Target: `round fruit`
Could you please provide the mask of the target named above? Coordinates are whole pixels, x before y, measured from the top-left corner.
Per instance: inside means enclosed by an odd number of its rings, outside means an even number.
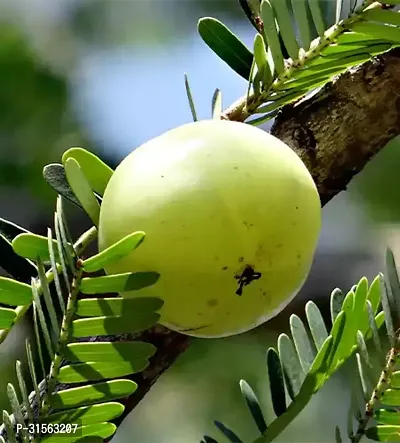
[[[209,120],[184,125],[149,141],[128,155],[117,168],[106,189],[101,207],[99,227],[99,249],[103,250],[130,233],[140,230],[146,232],[146,238],[142,245],[128,256],[106,269],[107,274],[142,271],[157,271],[161,276],[156,285],[140,290],[120,294],[125,297],[142,296],[155,296],[164,299],[160,323],[174,330],[197,337],[221,337],[245,332],[259,325],[277,314],[287,305],[302,286],[309,272],[319,235],[321,220],[321,205],[316,187],[306,167],[301,160],[288,146],[268,133],[247,124],[227,121]]]

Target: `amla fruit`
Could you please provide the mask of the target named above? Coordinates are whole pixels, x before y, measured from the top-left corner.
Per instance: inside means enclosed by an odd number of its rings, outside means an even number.
[[[277,314],[287,305],[301,288],[309,272],[319,235],[321,222],[321,206],[319,196],[311,175],[297,154],[281,141],[260,129],[238,122],[208,120],[183,125],[147,142],[127,156],[117,168],[106,189],[101,207],[99,227],[99,249],[103,250],[134,231],[144,231],[147,237],[141,246],[123,259],[105,269],[108,274],[143,271],[155,271],[161,274],[156,285],[140,290],[123,293],[122,297],[155,296],[164,299],[160,323],[169,328],[185,334],[200,337],[223,337],[245,332],[261,324]]]

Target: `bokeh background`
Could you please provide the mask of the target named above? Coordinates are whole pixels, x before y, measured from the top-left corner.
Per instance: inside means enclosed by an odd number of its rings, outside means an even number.
[[[45,234],[47,226],[51,226],[56,194],[42,180],[43,165],[59,161],[64,150],[78,145],[93,151],[114,167],[133,149],[152,137],[191,120],[182,75],[187,71],[201,119],[210,117],[212,93],[216,87],[222,89],[224,105],[228,105],[246,91],[246,82],[235,74],[208,49],[196,33],[197,20],[203,16],[214,16],[223,21],[250,46],[254,36],[254,30],[241,11],[237,0],[0,0],[0,215],[40,234]],[[305,301],[313,297],[326,313],[329,294],[337,286],[346,291],[364,275],[371,280],[383,269],[385,248],[388,244],[400,259],[399,231],[400,209],[400,188],[397,173],[400,167],[400,139],[396,139],[387,146],[351,184],[324,209],[323,230],[311,275],[304,288],[287,310],[266,325],[250,333],[224,340],[198,340],[159,381],[142,403],[129,415],[112,440],[116,443],[198,443],[204,432],[224,442],[212,424],[212,419],[218,419],[233,427],[246,443],[252,441],[258,434],[240,395],[238,381],[244,377],[257,392],[271,421],[273,414],[267,392],[266,349],[275,344],[278,333],[287,331],[289,315],[294,312],[303,315]],[[350,372],[343,370],[329,382],[297,419],[276,441],[281,442],[333,442],[335,424],[345,429]],[[16,357],[24,361],[24,337],[31,332],[27,321],[14,329],[0,349],[0,409],[8,407],[5,390],[7,383],[15,380],[14,370]],[[83,214],[70,210],[70,222],[76,236],[88,228],[89,222]],[[336,2],[328,1],[324,3],[326,16],[332,18]]]

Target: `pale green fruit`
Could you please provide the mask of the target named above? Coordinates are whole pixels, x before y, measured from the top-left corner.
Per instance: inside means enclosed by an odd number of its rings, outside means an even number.
[[[122,296],[157,296],[165,301],[161,314],[161,323],[174,330],[198,337],[221,337],[248,331],[276,315],[287,305],[302,286],[309,272],[319,235],[321,220],[321,205],[316,187],[306,167],[297,155],[281,141],[264,131],[243,123],[213,120],[186,124],[151,140],[132,152],[117,168],[106,189],[101,208],[99,228],[99,247],[101,251],[134,231],[140,230],[146,232],[146,238],[142,245],[129,256],[106,269],[107,274],[140,271],[157,271],[161,276],[158,282],[151,287],[122,294]]]

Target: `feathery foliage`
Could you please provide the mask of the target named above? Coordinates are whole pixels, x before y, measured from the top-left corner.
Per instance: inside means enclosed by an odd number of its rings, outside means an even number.
[[[22,376],[21,362],[17,362],[16,370],[19,386],[7,385],[11,412],[3,411],[3,424],[0,429],[2,437],[11,441],[76,442],[90,437],[90,441],[102,441],[112,436],[116,428],[112,421],[123,413],[124,407],[118,400],[131,395],[137,388],[136,383],[124,377],[145,370],[156,350],[152,344],[133,340],[119,340],[118,337],[143,331],[157,323],[162,301],[156,298],[140,298],[124,299],[117,295],[104,296],[126,290],[136,290],[156,283],[159,275],[153,271],[106,276],[90,276],[109,264],[117,261],[138,247],[145,239],[145,232],[134,232],[100,253],[86,259],[80,259],[80,253],[97,236],[96,226],[82,235],[74,245],[71,240],[63,208],[63,199],[67,199],[85,210],[95,225],[98,219],[99,202],[113,171],[94,155],[80,148],[72,148],[63,155],[63,165],[47,165],[44,170],[44,177],[59,194],[54,219],[54,230],[48,229],[47,237],[36,235],[2,219],[1,224],[6,253],[1,257],[5,264],[14,262],[19,273],[10,273],[14,278],[0,278],[0,303],[11,306],[0,310],[0,325],[3,329],[3,340],[12,326],[32,305],[36,347],[27,340],[26,347],[29,372],[34,391],[28,395],[27,383]],[[34,349],[37,350],[40,365],[39,372],[35,364]]]
[[[374,56],[384,53],[400,45],[400,15],[397,9],[398,0],[382,1],[356,1],[346,17],[344,13],[345,0],[336,0],[336,18],[328,23],[323,16],[322,0],[240,0],[240,4],[257,31],[251,50],[231,31],[219,20],[209,17],[201,18],[198,24],[198,31],[205,42],[230,68],[249,82],[248,94],[241,106],[246,118],[254,114],[262,115],[247,122],[257,125],[273,118],[282,107],[300,99],[313,90],[324,85],[348,69],[368,61]],[[221,117],[227,118],[236,113],[239,105],[235,103],[232,108],[227,110]]]

